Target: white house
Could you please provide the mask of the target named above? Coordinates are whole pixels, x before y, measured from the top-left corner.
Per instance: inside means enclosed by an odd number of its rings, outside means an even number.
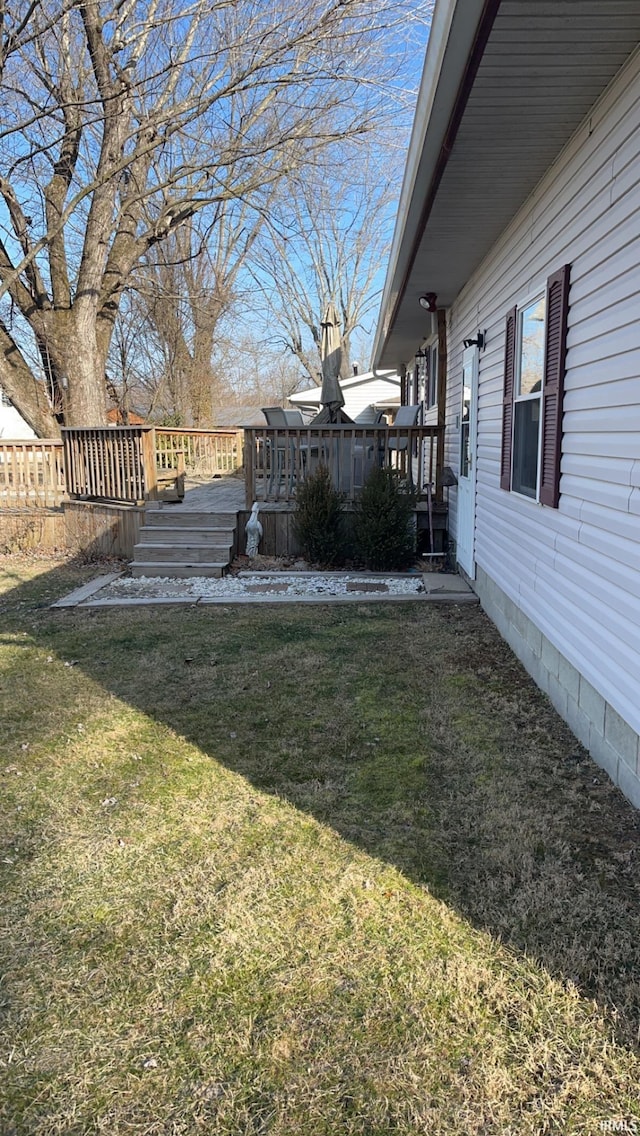
[[[0,388],[0,438],[9,439],[28,439],[36,437],[35,433],[13,405],[11,401]]]
[[[437,0],[405,176],[374,353],[375,367],[407,368],[404,395],[410,402],[416,352],[435,343],[436,322],[446,323],[446,460],[458,476],[458,487],[451,490],[449,523],[459,565],[472,581],[485,609],[570,727],[635,805],[639,807],[640,642],[640,2],[634,0]]]
[[[371,371],[360,374],[355,374],[339,381],[345,401],[344,411],[351,420],[368,423],[373,422],[376,410],[391,410],[400,405],[401,383],[399,375],[395,371],[384,370],[378,373]],[[315,414],[321,409],[320,396],[321,388],[317,386],[301,391],[289,396],[289,401],[293,407],[309,414]]]

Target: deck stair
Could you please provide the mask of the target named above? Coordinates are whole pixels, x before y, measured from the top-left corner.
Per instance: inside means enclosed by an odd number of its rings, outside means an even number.
[[[179,507],[151,505],[146,508],[139,541],[135,546],[131,572],[133,577],[184,577],[197,576],[220,577],[224,575],[235,554],[237,516],[235,512],[212,512],[184,511]]]

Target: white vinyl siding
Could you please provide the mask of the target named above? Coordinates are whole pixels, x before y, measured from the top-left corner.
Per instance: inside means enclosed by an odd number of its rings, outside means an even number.
[[[342,381],[341,386],[345,401],[344,412],[353,419],[373,405],[388,400],[399,403],[401,390],[399,377],[392,375],[388,377],[372,375],[369,371],[359,376],[354,376]],[[320,388],[315,388],[309,391],[300,392],[290,397],[289,402],[292,407],[309,404],[320,410]]]
[[[359,382],[351,381],[343,387],[345,402],[344,410],[349,416],[354,419],[371,405],[386,399],[400,399],[400,386],[399,379],[392,381],[379,378],[375,378]]]
[[[640,52],[629,61],[461,293],[450,312],[446,460],[457,471],[459,434],[454,425],[460,411],[463,338],[487,330],[487,347],[480,355],[475,556],[478,564],[636,731],[640,729],[640,439],[640,228]],[[506,314],[522,296],[544,287],[547,277],[567,262],[571,265],[559,509],[548,508],[499,489]],[[455,489],[451,493],[450,528],[456,535]]]

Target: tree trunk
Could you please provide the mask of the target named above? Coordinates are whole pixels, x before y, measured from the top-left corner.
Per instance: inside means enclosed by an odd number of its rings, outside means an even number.
[[[67,346],[65,364],[67,385],[64,395],[64,421],[67,426],[107,426],[106,361],[98,346],[96,331],[96,315],[90,306],[79,305],[74,305],[74,334]]]
[[[51,309],[41,314],[37,335],[42,364],[56,412],[65,426],[107,426],[107,406],[105,360],[96,338],[96,318],[92,305],[76,302],[72,308]]]

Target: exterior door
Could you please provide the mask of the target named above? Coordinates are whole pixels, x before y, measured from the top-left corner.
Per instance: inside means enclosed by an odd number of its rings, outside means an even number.
[[[463,383],[460,425],[459,475],[457,497],[457,517],[456,550],[457,561],[471,579],[475,579],[474,541],[475,513],[476,461],[478,382],[478,347],[468,347],[463,352]]]

